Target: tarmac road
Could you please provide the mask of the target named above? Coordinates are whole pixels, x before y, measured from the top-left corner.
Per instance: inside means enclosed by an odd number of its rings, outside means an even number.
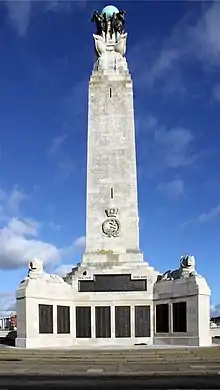
[[[0,390],[28,389],[32,389],[34,390],[40,387],[50,389],[60,390],[71,389],[86,389],[90,390],[94,389],[107,390],[111,388],[119,390],[129,390],[166,389],[220,389],[220,377],[215,375],[209,376],[188,376],[181,376],[177,377],[173,376],[165,376],[157,377],[159,376],[131,377],[128,376],[124,377],[105,377],[105,378],[93,376],[94,377],[80,377],[62,376],[58,377],[54,376],[0,376]]]

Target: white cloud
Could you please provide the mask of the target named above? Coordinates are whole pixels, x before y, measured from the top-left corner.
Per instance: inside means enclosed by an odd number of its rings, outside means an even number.
[[[20,1],[14,0],[16,1],[10,0],[5,0],[5,4],[8,10],[8,17],[11,24],[16,30],[19,36],[25,36],[30,22],[32,10],[32,7],[31,0]]]
[[[191,38],[192,46],[194,53],[200,60],[205,61],[214,66],[220,64],[220,26],[219,22],[220,16],[220,3],[215,1],[209,5],[199,21],[198,21],[196,25],[189,30],[189,38]]]
[[[161,125],[156,117],[146,117],[145,121],[142,119],[139,124],[142,128],[141,130],[143,135],[147,137],[147,141],[143,143],[144,150],[141,154],[145,155],[146,163],[145,163],[148,176],[153,176],[167,169],[175,169],[184,167],[192,164],[201,156],[195,150],[195,141],[192,132],[188,129],[177,127],[169,128],[164,125]]]
[[[82,250],[86,249],[85,248],[86,242],[86,237],[84,236],[82,236],[78,238],[74,241],[74,246],[79,249]]]
[[[29,263],[30,260],[36,257],[42,259],[45,265],[55,266],[62,261],[73,260],[76,254],[83,251],[84,247],[83,242],[83,237],[80,237],[73,242],[69,247],[59,248],[52,244],[44,241],[39,238],[38,233],[39,223],[28,220],[19,220],[13,217],[0,231],[0,269],[13,269],[25,266]]]
[[[15,311],[15,293],[13,292],[0,292],[0,318],[3,317],[7,317],[13,311]]]
[[[131,51],[136,54],[135,58],[139,58],[139,63],[135,62],[135,67],[138,71],[137,78],[142,86],[155,87],[159,81],[159,90],[169,93],[178,92],[179,96],[187,90],[187,80],[184,72],[187,64],[193,63],[201,66],[205,71],[209,67],[218,67],[220,63],[220,26],[219,22],[220,16],[220,2],[203,2],[204,8],[197,7],[197,16],[200,11],[200,15],[196,18],[192,11],[185,14],[183,18],[177,23],[171,31],[170,35],[163,37],[159,36],[154,38],[149,45],[149,39],[141,41]]]
[[[60,0],[50,0],[39,2],[34,1],[30,0],[4,0],[4,3],[8,11],[8,19],[9,21],[20,37],[24,37],[27,34],[30,23],[35,11],[36,6],[43,12],[51,11],[54,12],[71,12],[73,3],[68,1]],[[75,7],[75,1],[74,4]]]
[[[57,231],[61,229],[61,225],[60,224],[56,224],[52,221],[51,220],[48,224],[48,227],[52,229]]]
[[[179,54],[178,50],[174,49],[170,49],[169,48],[165,49],[162,49],[162,50],[157,59],[151,68],[151,70],[149,76],[149,82],[153,84],[156,81],[161,78],[165,74],[171,70],[173,69],[174,65],[179,59]]]
[[[11,191],[7,192],[2,189],[0,189],[0,220],[7,220],[8,218],[19,214],[19,210],[22,203],[22,202],[28,198],[28,195],[22,190],[15,186]]]
[[[195,159],[196,155],[190,152],[190,147],[194,138],[190,130],[182,128],[174,128],[168,129],[164,128],[160,128],[155,131],[155,139],[156,143],[160,145],[162,149],[164,149],[165,153],[164,158],[165,162],[168,167],[175,168],[185,166],[191,164]]]
[[[51,145],[49,149],[49,154],[53,155],[54,154],[58,152],[60,150],[61,146],[66,139],[67,139],[68,135],[66,134],[62,134],[62,135],[55,137],[52,141]]]
[[[45,3],[45,11],[62,12],[69,12],[71,9],[71,2],[64,0],[52,0],[48,1],[48,0]]]
[[[191,224],[197,224],[210,222],[215,219],[219,217],[220,215],[220,204],[218,204],[218,205],[210,209],[209,211],[205,212],[202,213],[195,218],[185,222],[181,225],[184,227],[187,226]]]
[[[64,133],[59,136],[58,136],[53,139],[48,151],[49,156],[54,157],[57,164],[57,171],[55,177],[58,179],[64,180],[68,179],[75,170],[75,164],[72,159],[72,155],[71,157],[65,150],[63,146],[65,140],[69,137],[69,133]]]
[[[84,251],[85,247],[85,238],[84,236],[80,236],[75,240],[73,242],[70,246],[67,247],[62,249],[62,253],[61,257],[62,263],[72,263],[73,261],[73,259],[76,254],[80,254]],[[62,265],[61,263],[60,265]]]
[[[216,218],[220,215],[220,204],[217,205],[217,206],[211,209],[207,212],[205,212],[201,214],[197,217],[196,222],[201,223],[209,222],[210,221]]]
[[[70,247],[63,250],[62,252],[65,259],[65,260],[69,260],[72,261],[73,259],[73,254],[79,252],[77,253],[81,253],[83,252],[85,248],[86,240],[85,236],[81,236],[77,238]],[[76,265],[77,261],[74,264],[73,262],[69,263],[61,264],[56,267],[55,266],[54,273],[59,275],[61,276],[65,276],[68,272],[70,272],[75,265]]]
[[[178,199],[180,197],[184,194],[184,184],[183,180],[177,179],[172,181],[158,185],[158,190],[162,191],[164,193],[170,198],[174,199]]]
[[[16,218],[12,218],[8,223],[8,229],[15,234],[22,235],[33,236],[37,236],[39,227],[39,223],[35,222],[37,221],[27,220],[20,220]]]
[[[61,265],[56,268],[55,269],[54,273],[62,277],[66,275],[67,273],[71,271],[75,264],[63,264]]]
[[[37,257],[41,258],[46,264],[51,263],[56,263],[60,261],[61,255],[61,251],[55,246],[49,243],[40,240],[37,236],[37,224],[31,226],[29,221],[22,220],[18,220],[13,217],[0,231],[0,269],[9,269],[18,268],[27,264],[32,258]]]
[[[7,192],[1,189],[0,192],[0,207],[2,226],[0,229],[0,269],[12,269],[21,267],[27,265],[30,260],[35,257],[39,257],[44,261],[45,265],[50,265],[54,266],[62,261],[69,259],[73,260],[75,255],[83,249],[83,237],[77,238],[69,247],[59,248],[48,242],[43,241],[40,237],[40,233],[41,223],[30,218],[22,217],[21,209],[21,204],[26,198],[25,192],[16,188],[11,191]]]
[[[25,192],[17,188],[15,188],[10,192],[8,200],[9,207],[13,210],[16,210],[24,199],[26,199],[27,196]]]

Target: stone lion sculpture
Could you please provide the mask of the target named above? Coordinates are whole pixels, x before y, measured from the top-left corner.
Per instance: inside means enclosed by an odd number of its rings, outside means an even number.
[[[49,274],[44,271],[43,266],[43,261],[39,259],[34,259],[29,262],[29,268],[28,275],[25,279],[25,280],[32,279],[43,279],[44,281],[48,281],[60,283],[64,283],[64,279],[59,276],[54,274]]]
[[[44,273],[43,266],[43,261],[39,259],[33,259],[33,260],[29,262],[29,272],[30,274],[32,273],[36,273],[34,274],[38,273],[40,274]]]
[[[157,281],[166,280],[173,280],[191,277],[197,275],[195,268],[195,260],[194,256],[190,255],[185,255],[180,257],[180,265],[179,269],[173,270],[174,271],[169,270],[164,273],[163,275],[159,275]]]

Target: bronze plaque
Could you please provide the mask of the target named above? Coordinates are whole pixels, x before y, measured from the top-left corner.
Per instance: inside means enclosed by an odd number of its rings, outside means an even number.
[[[115,309],[115,337],[120,338],[130,338],[131,336],[131,327],[130,310],[130,306],[116,306]]]
[[[68,306],[57,306],[57,333],[60,334],[69,334],[70,332],[70,307]]]
[[[91,307],[79,306],[81,307],[76,307],[76,337],[79,338],[91,338]]]
[[[113,292],[134,291],[147,291],[147,279],[131,279],[131,274],[111,274],[107,275],[103,274],[104,275],[94,275],[94,280],[83,280],[79,281],[79,292]]]
[[[110,306],[99,306],[95,307],[95,313],[96,331],[96,338],[111,338],[111,310]]]
[[[39,333],[42,334],[46,333],[51,334],[53,333],[53,305],[39,304]]]

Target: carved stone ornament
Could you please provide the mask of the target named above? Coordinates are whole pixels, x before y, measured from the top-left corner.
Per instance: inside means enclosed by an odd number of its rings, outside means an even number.
[[[43,261],[39,259],[34,259],[30,261],[28,269],[28,275],[22,282],[22,283],[27,280],[34,279],[41,279],[44,281],[49,282],[60,283],[64,283],[64,279],[59,276],[54,274],[49,274],[44,271],[43,266]]]
[[[163,275],[158,275],[158,277],[157,282],[165,280],[173,280],[187,278],[191,277],[198,276],[195,269],[195,260],[194,256],[190,255],[185,255],[180,257],[180,267],[177,269],[172,271],[170,270],[166,271]]]
[[[123,33],[125,34],[120,35],[117,42],[114,47],[115,52],[116,52],[122,55],[123,56],[125,56],[126,50],[127,34],[128,33]]]
[[[96,53],[98,57],[102,56],[106,51],[113,50],[117,53],[124,57],[126,52],[126,48],[127,34],[124,29],[125,25],[125,18],[126,12],[122,10],[118,10],[116,7],[110,6],[106,6],[100,14],[97,10],[93,13],[92,20],[96,25],[96,31],[93,35],[95,43],[95,47]]]
[[[118,237],[118,236],[120,232],[120,223],[117,219],[113,218],[109,218],[104,221],[102,225],[102,230],[105,236],[110,237]]]

